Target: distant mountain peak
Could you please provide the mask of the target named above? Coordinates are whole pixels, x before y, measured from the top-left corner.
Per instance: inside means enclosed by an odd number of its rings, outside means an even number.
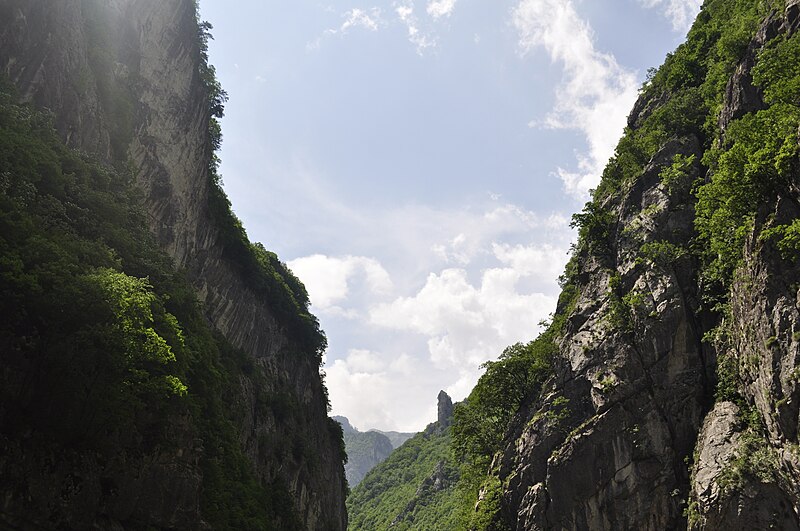
[[[343,416],[332,416],[332,419],[339,423],[342,427],[343,433],[354,433],[360,431],[353,427],[350,422],[348,418]]]

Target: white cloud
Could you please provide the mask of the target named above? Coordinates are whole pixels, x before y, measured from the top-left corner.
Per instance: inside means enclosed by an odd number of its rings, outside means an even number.
[[[641,5],[646,8],[660,8],[662,13],[671,21],[674,30],[684,32],[688,30],[701,8],[703,0],[638,0]]]
[[[538,323],[555,309],[558,288],[556,279],[563,269],[572,235],[567,218],[559,215],[539,215],[508,203],[489,201],[479,207],[456,209],[436,209],[420,206],[407,206],[383,212],[364,213],[377,241],[368,244],[376,249],[381,261],[357,256],[335,257],[316,255],[288,262],[306,284],[323,326],[342,316],[349,318],[351,332],[340,338],[341,330],[335,330],[327,356],[326,379],[334,412],[348,417],[359,428],[418,430],[435,419],[435,396],[443,388],[456,400],[464,399],[479,378],[481,362],[496,358],[508,344],[533,339],[538,332]],[[439,256],[429,252],[431,248],[439,249]],[[380,264],[392,264],[388,271]],[[376,247],[378,239],[386,248]]]
[[[571,0],[522,0],[513,11],[513,23],[520,35],[519,44],[524,54],[542,47],[552,60],[563,65],[564,77],[557,90],[555,107],[540,124],[546,127],[580,131],[588,142],[588,153],[577,155],[577,172],[558,168],[558,174],[569,194],[585,200],[589,189],[597,185],[603,168],[612,154],[625,126],[626,117],[637,96],[638,83],[635,74],[619,65],[613,55],[600,52],[594,46],[592,29],[578,14]]]
[[[551,284],[563,271],[566,255],[565,249],[550,244],[536,245],[513,245],[498,243],[493,243],[493,251],[498,260],[523,276],[535,277],[540,283]]]
[[[564,248],[559,251],[550,246],[538,247],[509,246],[494,243],[494,256],[505,266],[483,269],[478,283],[471,283],[467,269],[450,268],[429,275],[424,285],[417,293],[374,306],[370,312],[370,323],[390,329],[414,332],[426,337],[430,359],[441,369],[453,369],[470,367],[474,370],[484,361],[495,358],[505,346],[515,342],[533,339],[538,334],[538,323],[554,311],[556,300],[555,274],[548,281],[542,281],[538,292],[520,289],[520,281],[531,277],[548,275],[562,268],[567,256]],[[542,267],[546,260],[553,260],[553,264]]]
[[[347,358],[347,362],[351,370],[358,373],[372,373],[379,372],[384,368],[384,364],[375,353],[368,350],[360,349],[351,349]]]
[[[373,7],[368,9],[354,8],[344,12],[341,16],[344,20],[338,27],[327,29],[316,39],[307,43],[306,48],[309,52],[319,49],[324,39],[337,35],[344,36],[353,28],[360,28],[368,31],[375,32],[387,25],[380,8]],[[408,40],[413,44],[418,54],[423,55],[427,50],[437,47],[437,38],[433,27],[429,22],[425,28],[416,15],[414,9],[414,0],[395,0],[392,5],[397,18],[406,28]],[[434,22],[450,16],[455,8],[457,0],[429,0],[426,8],[426,12]]]
[[[436,39],[426,34],[420,29],[418,20],[414,12],[414,7],[413,0],[406,0],[401,3],[395,3],[395,12],[402,23],[406,25],[408,39],[416,48],[417,54],[423,55],[427,48],[431,48],[436,46]],[[443,1],[447,4],[447,0]]]
[[[305,285],[315,310],[322,312],[337,313],[349,315],[339,304],[345,302],[350,294],[351,283],[359,276],[368,291],[374,295],[384,295],[392,290],[392,282],[388,273],[377,260],[370,258],[353,256],[337,257],[316,254],[311,256],[303,257],[288,262],[289,266]]]
[[[454,9],[457,0],[430,0],[427,7],[427,13],[435,20],[444,17],[450,16]]]
[[[499,204],[486,209],[483,213],[465,212],[417,213],[425,220],[429,220],[434,223],[433,227],[439,227],[445,234],[436,234],[440,239],[430,247],[435,256],[448,265],[464,266],[482,256],[493,256],[492,243],[498,240],[516,239],[523,235],[528,236],[535,231],[544,239],[553,239],[563,243],[569,239],[571,232],[567,229],[569,222],[568,218],[557,214],[544,216],[518,207],[512,204]],[[444,235],[453,235],[448,238]]]
[[[350,28],[359,27],[372,31],[377,31],[380,25],[382,25],[380,8],[372,8],[368,11],[356,8],[354,8],[342,15],[345,19],[338,31],[345,34]]]
[[[381,9],[374,7],[367,10],[356,8],[346,11],[341,15],[344,20],[338,28],[331,28],[324,31],[322,35],[312,42],[307,43],[306,48],[308,51],[315,50],[319,48],[323,39],[327,37],[338,35],[343,36],[349,33],[352,28],[360,28],[374,32],[378,31],[385,23],[382,18]]]
[[[347,416],[353,425],[363,431],[374,428],[386,430],[417,431],[436,418],[436,389],[437,380],[442,376],[431,370],[425,363],[404,353],[398,355],[366,350],[350,350],[344,358],[336,360],[326,368],[326,382],[333,407],[332,414]]]

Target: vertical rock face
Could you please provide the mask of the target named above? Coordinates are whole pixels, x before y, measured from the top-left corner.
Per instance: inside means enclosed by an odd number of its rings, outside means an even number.
[[[693,467],[692,502],[689,525],[693,529],[800,529],[800,459],[798,455],[798,413],[800,409],[800,387],[797,370],[800,354],[800,302],[798,295],[800,275],[796,260],[790,260],[761,235],[771,227],[791,223],[800,217],[796,185],[800,175],[795,165],[787,189],[780,191],[772,201],[761,205],[757,211],[731,291],[727,340],[720,344],[720,356],[725,356],[738,379],[737,393],[745,409],[736,416],[730,412],[737,406],[724,402],[718,403],[708,415],[698,441],[698,458]],[[761,91],[749,84],[756,59],[764,49],[794,34],[800,23],[800,9],[795,1],[788,1],[785,12],[773,15],[763,22],[728,85],[721,116],[734,116],[766,108]]]
[[[151,227],[161,247],[187,272],[211,323],[235,346],[247,353],[268,377],[264,382],[242,373],[238,388],[230,390],[239,406],[234,414],[243,448],[260,480],[266,485],[277,479],[286,483],[294,496],[295,510],[308,529],[345,529],[343,466],[339,459],[339,442],[328,428],[325,393],[314,354],[303,352],[276,318],[270,301],[259,297],[249,286],[235,263],[225,255],[225,247],[208,206],[210,180],[208,169],[213,150],[208,137],[208,97],[199,73],[201,62],[195,6],[193,0],[1,0],[0,5],[0,70],[16,85],[22,98],[52,112],[56,127],[68,145],[97,155],[106,161],[131,161],[144,197]],[[258,396],[281,392],[299,407],[292,415],[276,417],[270,408],[258,406]],[[293,440],[301,440],[319,453],[319,462],[309,463],[297,451],[279,462],[271,457]]]
[[[666,191],[658,176],[677,154],[696,155],[700,147],[696,138],[688,137],[669,141],[653,158],[644,173],[619,204],[610,205],[620,218],[610,265],[588,260],[583,273],[588,280],[582,287],[561,348],[563,355],[553,390],[531,413],[532,420],[525,425],[502,458],[501,477],[509,478],[510,503],[519,529],[675,529],[680,525],[682,510],[678,501],[687,494],[688,475],[683,458],[691,454],[703,411],[703,400],[708,378],[697,320],[691,263],[688,258],[655,267],[636,265],[636,250],[642,243],[658,241],[687,242],[692,230],[692,209],[683,208],[688,190]],[[625,292],[641,293],[629,332],[612,325],[609,319],[615,295],[609,291],[611,276],[617,277]],[[559,415],[535,414],[555,410]],[[699,167],[689,169],[697,175]]]
[[[452,423],[453,411],[453,405],[452,400],[448,394],[441,390],[437,398],[437,420],[441,429],[444,430]]]
[[[596,207],[611,218],[601,252],[579,247],[574,263],[575,303],[565,310],[567,319],[552,379],[536,401],[523,407],[507,433],[507,446],[494,464],[505,487],[501,518],[516,530],[587,529],[799,529],[800,521],[800,463],[798,445],[800,334],[800,268],[763,235],[769,227],[788,226],[800,218],[797,151],[792,156],[791,174],[770,192],[775,196],[759,206],[747,231],[743,254],[725,298],[730,311],[717,312],[701,300],[705,280],[701,274],[695,220],[698,197],[691,187],[711,181],[714,169],[704,166],[704,155],[713,145],[724,148],[729,126],[768,105],[752,74],[762,51],[792,35],[800,23],[800,8],[795,0],[763,19],[734,67],[713,120],[707,120],[705,128],[671,131],[637,177],[609,193]],[[627,122],[632,130],[641,129],[650,117],[668,108],[675,92],[644,93]],[[719,361],[724,359],[732,378],[735,402],[715,396]],[[680,183],[670,182],[664,172],[678,161],[686,161]],[[708,331],[725,329],[724,340],[709,340]],[[671,250],[667,256],[653,256],[655,248]],[[789,137],[786,150],[796,149],[797,139]],[[725,0],[706,4],[734,6]]]
[[[696,504],[689,522],[690,529],[733,529],[737,530],[760,529],[772,529],[793,530],[800,529],[793,508],[794,503],[792,497],[770,478],[765,477],[763,481],[750,481],[736,489],[732,489],[734,479],[731,474],[733,463],[742,456],[742,452],[752,451],[743,440],[741,419],[739,407],[730,402],[719,402],[707,416],[700,435],[696,452],[697,457],[692,484],[692,496]]]

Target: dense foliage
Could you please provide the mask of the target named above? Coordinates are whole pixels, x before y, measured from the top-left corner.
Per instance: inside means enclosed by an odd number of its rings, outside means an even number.
[[[0,423],[3,437],[14,440],[27,433],[26,451],[49,448],[65,459],[90,449],[107,457],[123,453],[134,456],[190,435],[178,420],[187,414],[194,420],[196,435],[204,441],[205,453],[201,465],[204,473],[203,514],[218,529],[267,529],[280,517],[290,529],[294,520],[284,486],[258,485],[239,446],[225,389],[235,385],[239,371],[254,370],[247,358],[209,329],[187,282],[155,244],[148,231],[140,199],[128,173],[103,166],[62,146],[47,116],[16,103],[12,92],[5,87],[0,94],[0,313],[5,317],[0,324]],[[5,478],[4,492],[16,493],[23,478]]]
[[[148,279],[140,278],[150,242],[140,213],[132,205],[137,203],[124,177],[96,165],[61,146],[46,116],[14,104],[10,93],[0,94],[0,230],[0,302],[3,367],[25,386],[3,388],[25,407],[6,412],[13,424],[37,422],[43,430],[56,432],[68,444],[90,444],[103,427],[132,421],[140,411],[167,408],[186,393],[186,387],[175,373],[181,370],[174,353],[183,350],[183,335],[174,315],[170,313]],[[46,414],[31,415],[27,408]]]
[[[354,488],[347,500],[350,531],[362,530],[389,529],[424,531],[437,531],[443,529],[465,529],[469,518],[471,494],[458,485],[458,469],[450,448],[451,437],[448,431],[442,432],[434,431],[415,435],[399,447],[384,461],[371,470],[360,484]],[[440,490],[424,487],[424,483],[437,469],[438,465],[447,483],[446,487]]]
[[[498,360],[486,362],[482,367],[486,370],[466,400],[456,405],[454,412],[453,437],[453,448],[461,461],[471,466],[486,470],[493,455],[502,448],[503,437],[511,419],[525,400],[535,397],[542,384],[551,373],[551,357],[557,353],[552,330],[527,344],[518,343],[505,349]]]

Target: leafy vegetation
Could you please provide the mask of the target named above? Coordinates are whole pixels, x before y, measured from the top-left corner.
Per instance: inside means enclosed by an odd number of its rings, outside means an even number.
[[[122,452],[133,457],[160,445],[175,444],[186,433],[179,419],[188,414],[204,444],[202,508],[204,517],[218,529],[269,529],[283,521],[282,530],[297,527],[285,485],[260,485],[251,474],[249,462],[239,449],[238,435],[230,419],[229,389],[237,385],[239,373],[249,365],[246,357],[209,329],[188,283],[152,240],[131,175],[101,165],[62,146],[47,116],[17,103],[7,86],[0,93],[0,310],[4,318],[0,323],[1,417],[5,437],[17,439],[28,433],[27,451],[55,447],[63,460],[89,450],[107,458]]]
[[[759,411],[754,407],[745,407],[739,411],[739,418],[743,432],[738,442],[738,448],[729,464],[722,472],[718,480],[720,489],[724,492],[736,491],[741,489],[750,482],[763,483],[771,483],[777,481],[780,467],[780,459],[776,451],[770,445],[764,434],[764,426]]]
[[[676,154],[673,160],[673,164],[662,171],[660,175],[662,183],[671,195],[680,192],[688,191],[692,184],[690,177],[690,170],[697,160],[695,155],[686,156],[681,154]]]
[[[1,310],[5,317],[1,333],[3,365],[21,377],[26,385],[5,390],[29,407],[47,414],[33,416],[20,409],[15,423],[35,422],[45,431],[57,432],[66,444],[92,444],[93,437],[108,426],[128,422],[145,409],[158,411],[171,405],[187,392],[174,354],[184,349],[182,328],[147,279],[140,278],[142,261],[150,244],[142,215],[131,206],[137,201],[126,184],[130,179],[100,167],[60,146],[47,117],[14,103],[11,95],[5,91],[0,97],[0,259],[3,265],[0,275]]]
[[[660,240],[646,243],[640,247],[640,255],[637,259],[637,263],[647,262],[662,268],[669,268],[676,262],[688,254],[687,250],[680,246],[666,241]]]
[[[467,528],[474,496],[459,480],[459,470],[450,448],[451,438],[449,431],[442,432],[434,431],[415,435],[369,472],[362,482],[352,490],[347,500],[350,530],[392,529],[422,531],[437,531],[443,529],[461,530]],[[440,489],[425,487],[425,481],[435,473],[440,473],[444,483]]]
[[[481,495],[481,499],[471,520],[468,528],[483,531],[511,531],[511,528],[504,522],[499,517],[501,507],[503,488],[502,483],[499,478],[493,475],[489,475],[485,479],[480,489]]]
[[[551,372],[551,358],[556,354],[557,349],[551,333],[544,333],[536,340],[526,344],[517,343],[505,349],[497,361],[490,361],[483,365],[485,371],[467,399],[454,408],[453,447],[459,459],[473,467],[485,472],[492,457],[499,450],[509,422],[524,401],[535,395]]]
[[[800,121],[800,107],[784,104],[778,104],[756,113],[749,114],[730,124],[725,140],[731,144],[726,150],[715,149],[708,152],[706,158],[713,171],[711,182],[698,189],[697,220],[699,238],[708,243],[704,273],[705,278],[726,292],[733,277],[733,272],[740,262],[746,237],[753,229],[754,218],[759,205],[773,203],[776,195],[785,186],[790,174],[791,165],[797,154],[797,128]]]

